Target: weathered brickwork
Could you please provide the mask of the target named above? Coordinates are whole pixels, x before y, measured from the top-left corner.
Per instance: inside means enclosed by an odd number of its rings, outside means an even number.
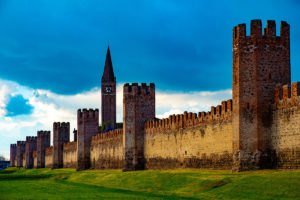
[[[25,167],[26,165],[26,155],[25,151],[22,155],[22,167]]]
[[[53,163],[54,165],[53,158],[54,148],[55,147],[51,146],[45,149],[45,168],[53,168]]]
[[[17,141],[17,167],[22,167],[24,166],[25,168],[25,165],[23,165],[23,153],[25,153],[25,146],[26,142],[24,141]]]
[[[63,147],[64,143],[69,142],[70,138],[70,123],[68,122],[64,123],[66,122],[59,123],[61,122],[57,122],[53,123],[53,145],[54,149],[53,158],[53,168],[62,168],[63,166]]]
[[[37,137],[33,137],[27,136],[26,139],[25,149],[26,157],[26,163],[25,167],[28,168],[33,168],[34,166],[33,155],[33,151],[35,151],[37,146]]]
[[[155,84],[125,84],[123,88],[123,129],[116,129],[105,133],[101,133],[98,110],[79,109],[77,113],[77,130],[73,129],[74,142],[69,142],[70,130],[70,123],[53,123],[53,146],[50,148],[50,131],[39,131],[36,141],[36,151],[33,137],[28,137],[26,142],[20,141],[11,145],[11,165],[21,167],[77,168],[77,170],[92,169],[122,169],[126,171],[149,169],[191,168],[228,169],[235,171],[251,170],[269,168],[300,169],[300,82],[291,84],[290,45],[290,26],[285,22],[281,22],[280,29],[280,36],[276,36],[276,28],[275,21],[268,20],[266,28],[262,32],[262,24],[260,20],[251,20],[250,36],[246,36],[246,24],[241,24],[233,28],[233,78],[232,99],[223,102],[209,111],[196,113],[186,112],[179,115],[172,115],[165,119],[155,119]],[[102,124],[109,121],[116,127],[116,78],[113,71],[109,48],[108,50],[101,85],[102,100],[101,111]]]
[[[36,168],[37,168],[37,150],[33,151],[33,167]]]
[[[233,28],[233,118],[233,133],[234,163],[234,167],[236,171],[262,168],[267,163],[263,163],[261,157],[268,157],[268,155],[264,155],[269,147],[270,141],[270,134],[264,129],[269,129],[271,124],[271,110],[274,99],[274,89],[277,84],[290,84],[291,79],[290,60],[290,50],[289,25],[285,22],[281,22],[281,26],[280,37],[276,36],[276,28],[275,21],[267,21],[267,25],[262,35],[262,24],[260,20],[251,20],[251,32],[250,36],[246,36],[246,24],[241,24]]]
[[[291,169],[300,168],[300,82],[296,82],[291,85],[285,85],[282,87],[277,87],[275,91],[276,95],[275,99],[276,103],[273,105],[273,109],[271,131],[271,151],[273,155],[272,163],[274,168],[286,168]]]
[[[94,110],[90,109],[89,110],[85,109],[81,110],[79,109],[77,113],[77,125],[78,129],[77,136],[78,134],[77,143],[77,170],[80,170],[89,169],[91,165],[90,158],[90,146],[91,140],[93,136],[97,135],[98,131],[99,121],[99,113],[98,109]]]
[[[37,134],[37,168],[41,168],[45,167],[45,152],[46,148],[50,147],[50,131],[38,131]]]
[[[95,169],[122,169],[124,165],[124,158],[123,137],[123,130],[121,129],[117,129],[106,133],[102,133],[98,134],[92,138],[91,145],[91,161],[92,165],[91,167]]]
[[[139,170],[144,169],[145,162],[144,157],[144,124],[146,120],[155,119],[155,86],[152,82],[148,87],[144,82],[140,86],[136,83],[131,84],[133,85],[125,84],[123,88],[123,135],[124,139],[123,139],[125,151],[125,167],[124,165],[125,170]]]
[[[65,143],[63,147],[63,167],[66,168],[76,168],[77,164],[77,142],[67,142],[69,143]]]
[[[146,169],[153,169],[184,168],[203,168],[226,169],[231,169],[232,163],[232,100],[222,102],[219,106],[211,108],[211,112],[194,113],[188,113],[186,112],[182,115],[172,115],[167,119],[147,121],[145,125],[145,150]]]
[[[16,166],[16,162],[17,148],[17,144],[11,144],[10,147],[10,165],[11,167],[15,167]]]

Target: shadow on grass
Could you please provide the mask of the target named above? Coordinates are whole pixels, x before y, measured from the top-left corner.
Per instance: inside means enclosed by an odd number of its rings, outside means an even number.
[[[0,174],[10,174],[14,173],[18,171],[19,170],[15,169],[13,170],[0,170]]]
[[[134,196],[137,198],[144,198],[148,197],[152,198],[169,199],[179,199],[188,200],[186,199],[195,200],[199,200],[199,198],[190,197],[186,197],[173,194],[168,195],[168,194],[162,195],[164,194],[148,193],[150,192],[137,191],[122,189],[112,188],[101,186],[90,185],[88,184],[71,182],[62,180],[58,180],[58,182],[63,183],[74,186],[81,187],[93,188],[102,192],[100,193],[111,193],[123,195]]]
[[[17,180],[35,180],[46,179],[51,177],[54,175],[27,175],[22,174],[18,175],[1,175],[0,177],[0,181]]]

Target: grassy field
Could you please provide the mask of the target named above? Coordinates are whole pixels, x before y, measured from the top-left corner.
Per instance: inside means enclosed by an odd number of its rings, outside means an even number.
[[[55,170],[47,169],[33,169],[29,170],[13,168],[0,171],[0,199],[215,199],[294,199],[300,199],[300,170],[294,171],[264,170],[260,171],[237,173],[231,173],[230,171],[186,169],[175,170],[153,171],[122,172],[119,170],[90,170],[77,172],[72,169],[59,169]]]

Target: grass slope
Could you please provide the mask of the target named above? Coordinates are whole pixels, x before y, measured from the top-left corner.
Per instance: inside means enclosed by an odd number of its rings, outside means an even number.
[[[251,172],[233,173],[229,171],[218,170],[208,170],[188,169],[155,171],[149,170],[145,171],[129,172],[122,172],[119,170],[90,170],[77,172],[72,169],[33,169],[29,170],[12,168],[0,171],[0,199],[215,199],[300,199],[300,170],[294,171],[264,170]]]

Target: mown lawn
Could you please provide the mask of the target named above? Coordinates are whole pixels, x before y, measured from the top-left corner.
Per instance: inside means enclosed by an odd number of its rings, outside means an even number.
[[[214,199],[212,200],[222,199],[291,199],[295,200],[300,199],[300,170],[293,171],[265,170],[251,172],[233,173],[229,171],[217,170],[208,170],[186,169],[156,171],[150,170],[146,171],[128,172],[121,172],[121,170],[90,170],[78,172],[72,169],[33,169],[29,170],[13,168],[0,171],[0,199]]]

